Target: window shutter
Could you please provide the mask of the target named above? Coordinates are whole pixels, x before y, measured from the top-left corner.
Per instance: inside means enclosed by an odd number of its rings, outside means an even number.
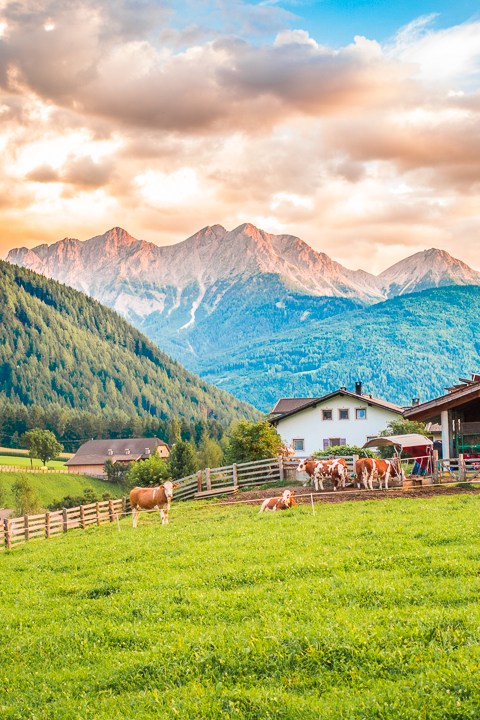
[[[329,439],[327,438],[328,439],[323,439],[323,449],[326,450],[329,446]]]
[[[342,445],[346,445],[347,444],[346,439],[347,438],[341,438],[340,440],[340,444]]]

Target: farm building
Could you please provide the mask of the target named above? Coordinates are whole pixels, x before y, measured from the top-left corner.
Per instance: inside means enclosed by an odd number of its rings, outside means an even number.
[[[343,387],[322,397],[310,398],[281,398],[273,408],[270,423],[276,427],[285,444],[295,447],[296,455],[307,456],[320,449],[343,444],[362,446],[367,441],[377,436],[386,427],[387,423],[402,416],[403,408],[387,401],[362,392],[362,383],[356,382],[354,393]]]
[[[461,378],[459,383],[451,387],[446,388],[447,394],[441,396],[421,404],[417,403],[404,411],[405,419],[437,424],[441,424],[442,442],[442,456],[446,458],[457,457],[460,452],[466,457],[480,457],[480,374],[473,374],[471,379],[465,379]]]
[[[65,463],[70,472],[89,475],[105,476],[104,465],[107,459],[127,465],[128,463],[146,459],[156,451],[161,457],[168,458],[170,450],[169,445],[157,438],[130,438],[128,439],[113,439],[91,440],[85,443],[79,448],[74,456]]]

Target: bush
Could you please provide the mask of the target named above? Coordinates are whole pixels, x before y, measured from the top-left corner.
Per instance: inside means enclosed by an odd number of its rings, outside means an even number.
[[[37,514],[40,510],[40,501],[38,493],[36,489],[28,478],[24,476],[20,476],[12,486],[12,491],[15,501],[15,506],[14,515],[18,517],[28,514]]]
[[[99,501],[100,499],[96,492],[92,488],[88,487],[83,489],[83,495],[75,496],[67,495],[60,499],[55,499],[49,504],[48,509],[52,511],[60,510],[64,508],[73,508],[82,505],[87,505]],[[112,499],[112,494],[107,491],[102,494],[101,499],[102,501]]]
[[[221,466],[223,462],[223,452],[222,448],[218,442],[210,438],[205,437],[202,441],[199,448],[198,455],[200,470],[208,467],[212,468]]]
[[[324,450],[319,450],[313,453],[313,456],[320,458],[329,457],[332,455],[337,456],[345,456],[358,455],[360,458],[365,457],[377,457],[377,454],[372,450],[356,446],[344,445],[328,447]]]
[[[159,485],[166,481],[171,479],[171,474],[169,466],[166,460],[161,458],[157,453],[151,455],[148,459],[132,464],[123,484],[124,492],[127,493],[132,488],[136,486],[145,487]]]
[[[225,452],[225,461],[227,464],[242,463],[271,458],[278,456],[282,445],[282,440],[276,429],[268,421],[253,422],[241,421],[235,428],[230,439],[230,443]]]

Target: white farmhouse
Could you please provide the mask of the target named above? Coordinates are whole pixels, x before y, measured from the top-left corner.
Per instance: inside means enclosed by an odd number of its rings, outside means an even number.
[[[394,404],[362,392],[362,384],[358,382],[355,386],[355,392],[348,391],[343,387],[322,397],[310,398],[281,398],[272,411],[270,423],[276,427],[284,443],[293,447],[298,456],[307,456],[318,450],[323,450],[330,446],[343,445],[363,446],[365,442],[379,435],[389,422],[402,417],[403,408]]]

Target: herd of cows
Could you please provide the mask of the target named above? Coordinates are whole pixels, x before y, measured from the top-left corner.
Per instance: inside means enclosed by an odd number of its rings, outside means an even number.
[[[162,524],[168,524],[169,512],[174,490],[179,484],[167,481],[161,485],[151,488],[135,487],[130,493],[130,499],[133,521],[133,528],[137,527],[139,512],[156,510],[161,514]],[[316,491],[324,490],[323,481],[328,478],[332,481],[334,492],[339,487],[345,487],[347,475],[347,467],[344,458],[333,458],[326,461],[307,459],[301,460],[297,468],[297,472],[308,475],[308,480],[304,485],[312,481]],[[365,489],[373,490],[373,478],[377,477],[381,491],[383,481],[387,491],[389,478],[397,478],[403,482],[405,475],[398,459],[390,460],[383,460],[371,458],[357,459],[355,466],[355,484],[360,489],[362,481]],[[262,504],[260,512],[282,510],[290,508],[296,504],[293,497],[294,492],[286,489],[281,496],[265,499]]]

